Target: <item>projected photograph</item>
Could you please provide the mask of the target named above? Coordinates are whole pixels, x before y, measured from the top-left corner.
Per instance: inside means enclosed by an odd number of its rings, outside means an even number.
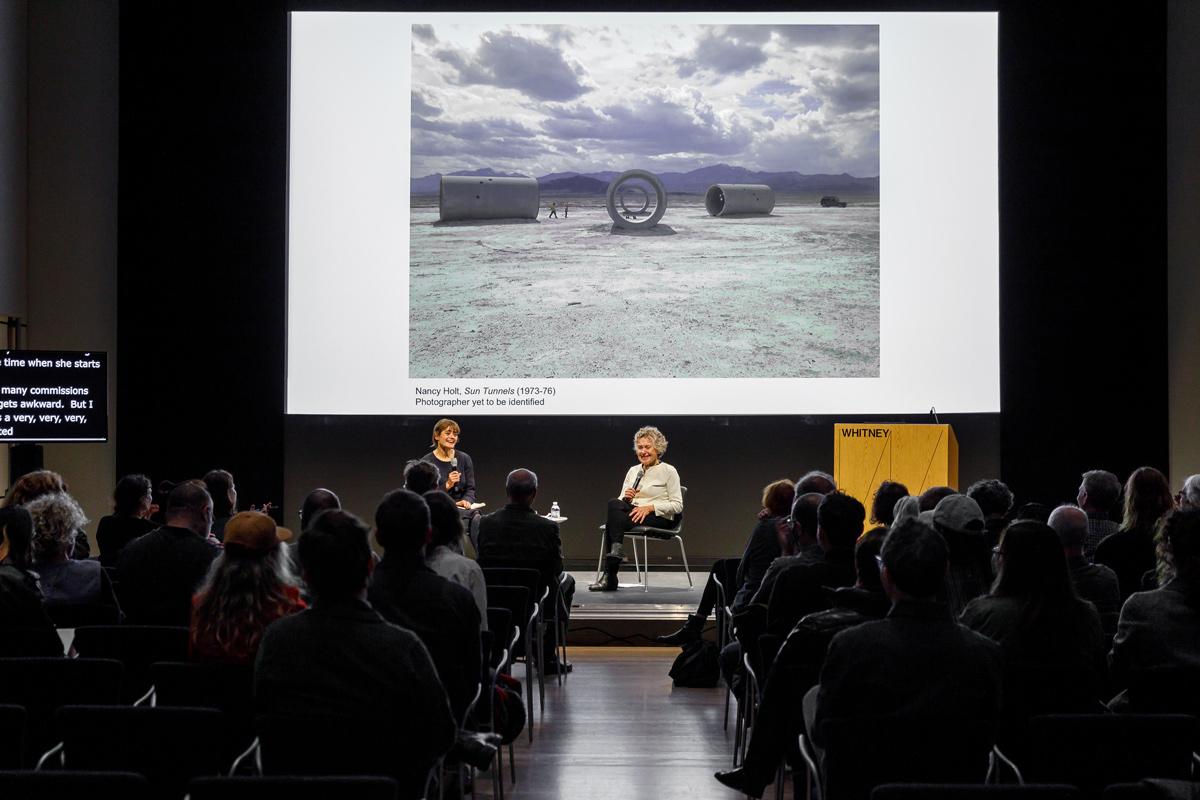
[[[523,25],[413,24],[412,31],[409,253],[409,377],[414,378],[783,378],[874,377],[880,376],[879,29],[877,25]]]

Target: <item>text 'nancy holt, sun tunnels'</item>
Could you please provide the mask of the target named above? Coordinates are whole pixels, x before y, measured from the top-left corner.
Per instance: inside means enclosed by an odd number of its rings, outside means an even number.
[[[540,191],[537,180],[533,178],[512,177],[441,176],[439,198],[439,216],[441,221],[505,219],[536,219],[539,213]]]
[[[776,204],[773,190],[768,185],[734,184],[714,184],[708,188],[705,197],[706,209],[711,216],[722,216],[736,214],[770,214]]]

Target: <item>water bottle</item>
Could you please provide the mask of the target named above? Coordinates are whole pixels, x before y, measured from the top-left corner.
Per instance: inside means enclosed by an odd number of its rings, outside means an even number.
[[[553,519],[557,519],[561,517],[560,507],[557,501],[552,502],[549,516]]]

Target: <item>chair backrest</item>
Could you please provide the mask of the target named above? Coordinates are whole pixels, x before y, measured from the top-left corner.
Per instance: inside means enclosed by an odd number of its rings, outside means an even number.
[[[213,709],[113,706],[65,706],[56,713],[56,721],[64,744],[63,765],[70,770],[117,771],[135,772],[146,776],[154,794],[159,797],[181,797],[192,777],[219,774],[233,757],[223,737],[222,713]]]
[[[90,602],[54,604],[45,606],[48,615],[57,628],[76,628],[92,625],[116,625],[120,620],[120,611],[117,606]]]
[[[24,740],[27,721],[27,715],[23,706],[12,704],[0,704],[0,770],[19,770],[24,763]]]
[[[482,571],[490,593],[491,586],[522,586],[528,589],[531,598],[538,601],[546,587],[538,570],[530,568],[506,567],[483,567]]]
[[[116,659],[126,666],[123,696],[125,702],[132,702],[144,694],[151,686],[150,665],[157,662],[184,661],[188,659],[189,630],[185,627],[163,626],[119,625],[115,626],[84,626],[76,629],[72,647],[82,657]]]
[[[61,706],[91,704],[105,705],[120,703],[123,668],[119,661],[102,659],[30,658],[0,659],[0,703],[11,703],[24,707],[26,714],[24,734],[25,754],[22,760],[24,765],[32,767],[40,754],[58,742],[54,721],[55,713]]]
[[[1013,784],[1009,785],[993,784],[988,785],[970,784],[887,784],[876,787],[871,794],[871,800],[1079,800],[1079,791],[1075,786],[1060,784]]]
[[[272,798],[287,798],[291,800],[328,800],[333,797],[339,800],[396,800],[399,796],[399,784],[391,778],[364,776],[294,776],[290,777],[246,777],[196,778],[190,784],[188,793],[191,800],[268,800]]]
[[[1200,673],[1193,669],[1175,668],[1153,668],[1149,669],[1129,671],[1125,676],[1126,687],[1124,711],[1141,714],[1182,713],[1200,717]]]
[[[252,742],[254,737],[254,674],[252,665],[203,664],[179,662],[160,662],[151,665],[151,676],[155,690],[155,702],[158,707],[189,707],[212,708],[223,712],[227,728],[225,737],[232,742],[232,749],[240,753]]]
[[[532,604],[528,587],[522,586],[489,585],[488,590],[489,609],[494,607],[507,609],[510,613],[511,625],[517,627],[522,631],[522,635],[517,644],[517,648],[523,652],[523,643],[528,637],[528,629],[527,624],[532,614]],[[504,639],[504,646],[508,645],[508,640]]]
[[[1073,714],[1036,716],[1031,719],[1028,727],[1029,759],[1023,770],[1025,778],[1033,782],[1069,783],[1080,788],[1085,796],[1098,797],[1105,786],[1150,778],[1189,779],[1197,718],[1185,715]]]
[[[36,628],[11,628],[0,630],[0,658],[31,657],[45,657],[62,656],[64,652],[62,640],[57,631],[49,627],[38,627]]]
[[[88,797],[106,797],[124,800],[148,800],[151,796],[149,783],[143,775],[128,772],[58,771],[29,771],[0,772],[0,796],[8,800],[77,800]]]
[[[896,715],[825,720],[822,730],[825,747],[823,766],[825,800],[867,800],[875,787],[887,783],[984,783],[995,736],[993,721],[957,719],[921,719]]]

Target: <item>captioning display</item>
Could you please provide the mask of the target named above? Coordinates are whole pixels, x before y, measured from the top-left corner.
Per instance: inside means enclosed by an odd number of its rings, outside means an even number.
[[[102,442],[107,440],[107,353],[99,352],[5,350],[0,358],[0,442]]]
[[[829,414],[999,411],[997,20],[996,13],[294,13],[290,15],[287,412],[297,414]]]

